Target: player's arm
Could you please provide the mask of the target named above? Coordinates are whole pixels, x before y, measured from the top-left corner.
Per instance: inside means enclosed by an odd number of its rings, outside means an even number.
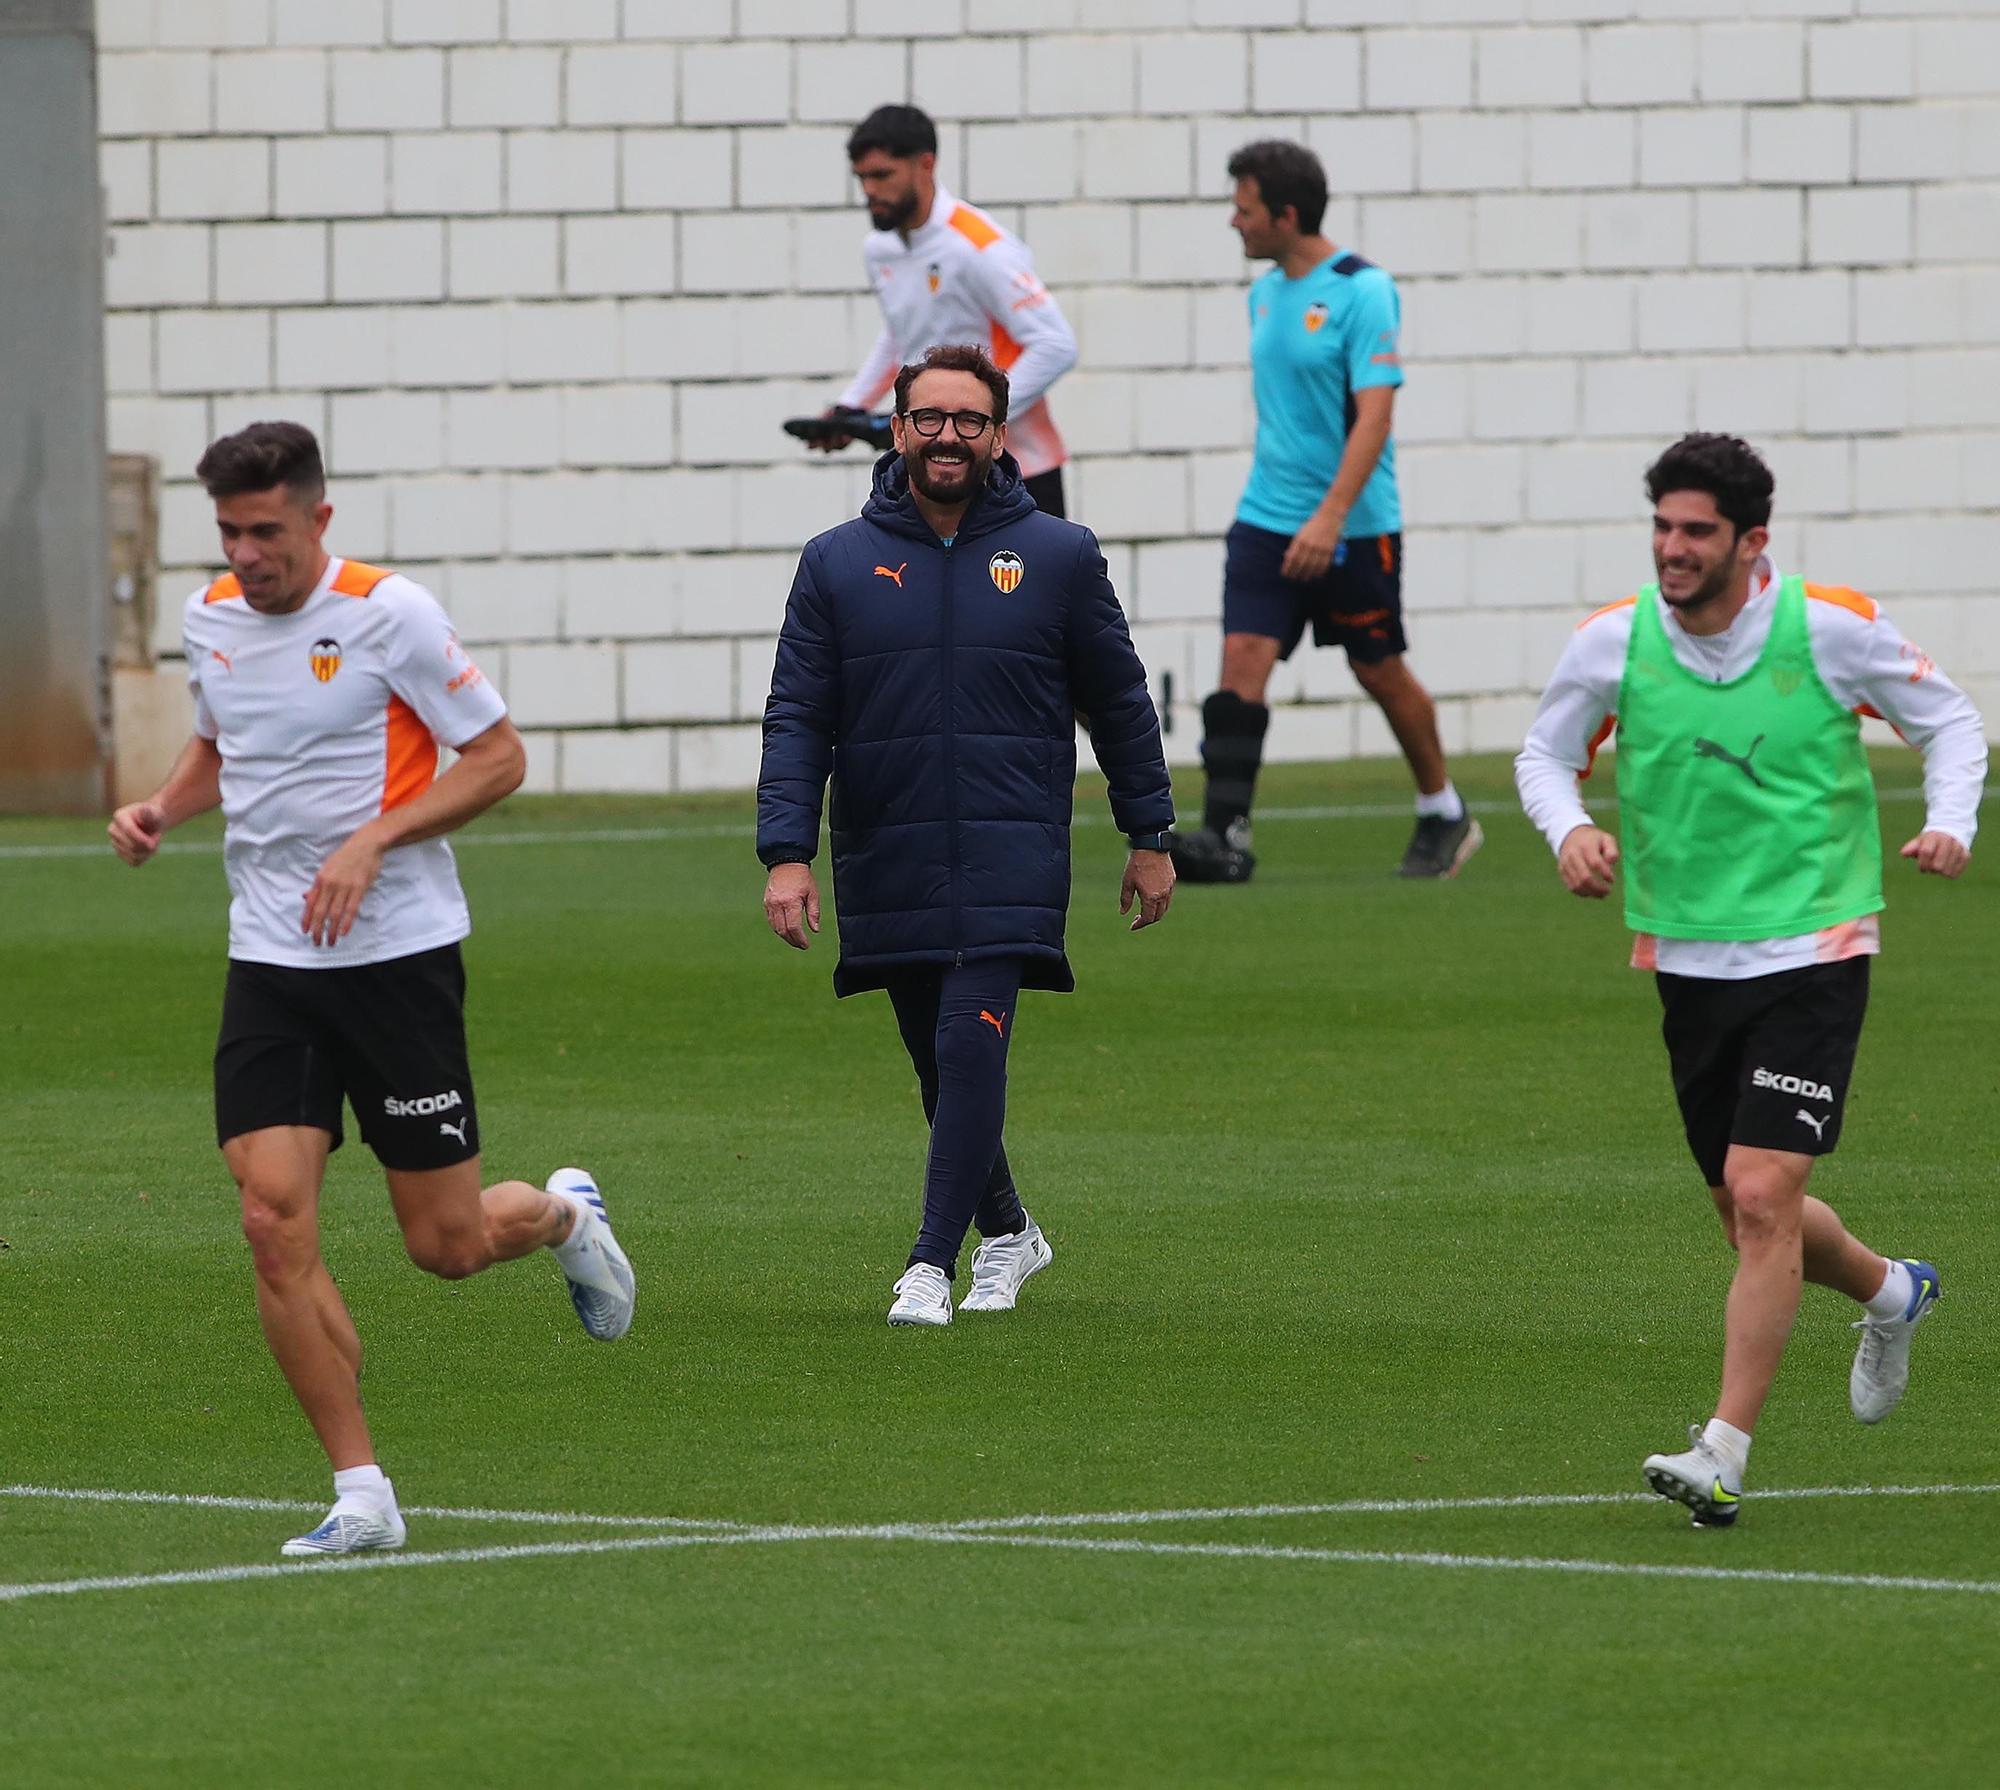
[[[853,379],[825,415],[831,416],[841,408],[871,410],[890,389],[900,365],[900,356],[893,336],[885,323]],[[851,444],[852,436],[829,436],[811,445],[817,451],[832,452]]]
[[[215,740],[196,730],[186,742],[159,788],[144,800],[117,808],[109,823],[108,836],[115,853],[127,864],[138,866],[155,854],[166,831],[220,805],[221,754]]]
[[[1614,886],[1619,850],[1615,837],[1595,825],[1579,794],[1579,782],[1589,773],[1596,749],[1609,734],[1629,631],[1629,614],[1616,611],[1591,618],[1572,636],[1544,694],[1515,766],[1517,790],[1527,815],[1551,846],[1565,887],[1583,899],[1604,899]]]
[[[1085,531],[1073,577],[1064,635],[1071,701],[1088,716],[1092,750],[1105,777],[1115,824],[1131,839],[1158,842],[1173,826],[1174,808],[1157,715],[1148,688],[1145,669],[1134,646],[1096,537]],[[1176,879],[1170,855],[1148,844],[1130,850],[1120,887],[1120,915],[1138,908],[1130,930],[1141,930],[1166,916]]]
[[[821,806],[832,763],[840,701],[839,663],[830,610],[815,575],[816,555],[811,544],[801,556],[780,637],[764,719],[758,795],[757,854],[768,870],[764,899],[765,918],[773,933],[801,951],[809,947],[807,932],[820,930],[821,901],[810,863],[818,851]]]
[[[1322,576],[1332,560],[1353,507],[1375,471],[1391,434],[1395,391],[1403,379],[1399,355],[1399,302],[1392,281],[1378,271],[1360,274],[1344,343],[1345,373],[1353,404],[1353,417],[1335,474],[1313,515],[1295,535],[1280,569],[1284,577],[1307,582]]]
[[[1815,600],[1809,604],[1812,644],[1825,681],[1841,703],[1880,715],[1923,754],[1926,813],[1922,830],[1902,845],[1900,853],[1924,873],[1956,878],[1965,869],[1975,837],[1988,760],[1984,721],[1970,698],[1878,610],[1870,614]]]
[[[514,725],[504,715],[483,732],[456,748],[457,759],[418,796],[389,810],[359,828],[323,862],[306,897],[302,931],[319,944],[332,945],[349,933],[389,850],[456,831],[519,787],[526,774],[526,747]]]
[[[1052,295],[1038,277],[1024,244],[1001,238],[969,258],[973,287],[990,320],[1021,346],[1020,356],[1008,369],[1010,415],[1018,415],[1040,400],[1056,380],[1075,365],[1079,355],[1074,333]]]

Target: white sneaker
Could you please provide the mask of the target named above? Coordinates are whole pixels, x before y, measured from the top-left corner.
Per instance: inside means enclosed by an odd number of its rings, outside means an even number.
[[[393,1503],[384,1508],[350,1499],[339,1499],[317,1527],[282,1544],[281,1555],[293,1558],[326,1557],[375,1550],[396,1550],[404,1545],[407,1527]]]
[[[1696,1526],[1727,1527],[1736,1520],[1743,1492],[1741,1475],[1702,1439],[1702,1426],[1694,1425],[1689,1428],[1690,1449],[1673,1455],[1656,1454],[1646,1458],[1641,1470],[1654,1492],[1688,1506]]]
[[[908,1269],[892,1288],[897,1296],[888,1313],[887,1322],[892,1326],[943,1326],[951,1324],[953,1313],[949,1281],[941,1270],[931,1264],[919,1264]]]
[[[1024,1281],[1050,1264],[1054,1254],[1039,1226],[1030,1218],[1024,1232],[983,1240],[971,1260],[972,1287],[958,1309],[964,1312],[1013,1310]]]
[[[597,1340],[618,1340],[629,1330],[637,1303],[633,1268],[612,1232],[602,1196],[592,1176],[577,1167],[563,1167],[550,1176],[545,1190],[568,1198],[578,1215],[569,1237],[553,1249],[567,1279],[572,1303],[588,1335]]]
[[[1897,1407],[1907,1387],[1910,1346],[1915,1328],[1932,1311],[1942,1291],[1939,1272],[1928,1262],[1905,1260],[1914,1288],[1904,1313],[1887,1319],[1865,1318],[1853,1326],[1862,1332],[1850,1373],[1850,1407],[1853,1415],[1864,1424],[1881,1422]]]

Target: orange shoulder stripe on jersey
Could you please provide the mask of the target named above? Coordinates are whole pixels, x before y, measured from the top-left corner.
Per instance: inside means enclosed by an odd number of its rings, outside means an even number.
[[[1024,351],[1020,343],[997,321],[992,321],[990,325],[991,358],[1000,371],[1008,371],[1019,359]]]
[[[1602,606],[1588,614],[1577,626],[1579,630],[1598,618],[1624,608],[1637,605],[1637,596],[1633,595]]]
[[[978,250],[984,250],[1000,239],[1001,232],[989,219],[967,205],[958,203],[947,220],[948,226],[961,234]]]
[[[436,740],[415,710],[399,697],[391,697],[387,710],[385,771],[381,809],[384,813],[413,801],[427,790],[436,777],[439,754]]]
[[[1872,599],[1848,587],[1828,587],[1807,582],[1804,587],[1807,596],[1812,599],[1829,603],[1848,610],[1868,622],[1874,622],[1878,613],[1878,607]]]
[[[204,604],[212,604],[242,597],[243,593],[239,579],[232,573],[217,579],[208,588],[204,597]]]
[[[1578,775],[1578,782],[1585,781],[1592,775],[1598,751],[1615,730],[1617,718],[1614,712],[1605,717],[1588,744],[1586,766]]]
[[[334,593],[365,599],[383,581],[395,574],[391,571],[351,560],[343,561],[341,570],[330,587]]]

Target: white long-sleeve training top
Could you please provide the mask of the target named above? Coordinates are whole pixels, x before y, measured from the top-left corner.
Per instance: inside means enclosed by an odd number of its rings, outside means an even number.
[[[1808,585],[1808,633],[1816,669],[1837,702],[1887,720],[1924,756],[1925,830],[1944,832],[1971,847],[1988,762],[1983,722],[1971,700],[1867,598],[1848,589]],[[1597,748],[1611,733],[1626,665],[1636,598],[1595,611],[1574,632],[1548,685],[1515,766],[1517,787],[1526,812],[1556,853],[1571,830],[1593,823],[1580,790]],[[1713,979],[1743,979],[1879,951],[1879,917],[1872,915],[1818,933],[1746,942],[1634,937],[1633,967]],[[1768,556],[1758,564],[1752,596],[1729,629],[1708,637],[1689,634],[1657,595],[1664,631],[1678,662],[1693,674],[1722,684],[1752,668],[1770,636],[1779,575]]]
[[[1037,274],[1027,246],[985,214],[938,186],[926,221],[905,240],[897,230],[870,232],[864,244],[864,268],[884,314],[884,328],[839,403],[872,408],[889,389],[898,369],[939,344],[971,343],[984,347],[1009,378],[1009,448],[1029,477],[1063,464],[1065,448],[1044,400],[1048,387],[1077,361],[1075,334]]]

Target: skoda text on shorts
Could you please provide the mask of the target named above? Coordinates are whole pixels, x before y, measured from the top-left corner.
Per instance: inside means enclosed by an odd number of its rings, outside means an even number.
[[[1605,898],[1622,876],[1635,966],[1656,973],[1672,1074],[1687,1139],[1738,1260],[1727,1301],[1720,1400],[1688,1450],[1650,1456],[1643,1470],[1655,1489],[1690,1506],[1698,1523],[1725,1526],[1737,1517],[1750,1441],[1797,1313],[1802,1279],[1846,1293],[1864,1312],[1849,1387],[1850,1409],[1864,1423],[1887,1417],[1905,1391],[1911,1336],[1939,1295],[1937,1270],[1919,1259],[1888,1260],[1855,1240],[1831,1208],[1805,1191],[1814,1159],[1836,1148],[1880,934],[1883,882],[1875,792],[1860,738],[1860,714],[1885,716],[1924,757],[1927,818],[1901,851],[1922,872],[1956,878],[1968,860],[1986,768],[1983,722],[1970,701],[1859,592],[1783,575],[1766,552],[1774,481],[1759,456],[1734,437],[1691,434],[1666,451],[1647,473],[1657,582],[1586,617],[1561,657],[1515,767],[1522,803],[1556,855],[1564,886],[1583,898]],[[1595,827],[1578,794],[1597,749],[1615,729],[1622,838]]]
[[[478,1120],[465,1040],[460,942],[471,928],[447,835],[516,789],[526,754],[501,698],[465,653],[431,593],[396,573],[328,554],[323,539],[331,516],[317,441],[299,424],[261,422],[211,444],[196,469],[214,504],[228,574],[189,598],[183,620],[195,729],[158,792],[112,816],[110,842],[126,863],[145,863],[169,829],[220,804],[231,899],[228,975],[214,1072],[218,1140],[239,1191],[264,1336],[334,1468],[335,1502],[323,1523],[284,1545],[286,1554],[318,1556],[401,1546],[405,1528],[375,1452],[358,1393],[361,1341],[318,1251],[317,1206],[328,1155],[341,1144],[344,1099],[380,1162],[411,1260],[441,1278],[458,1279],[547,1246],[556,1252],[587,1330],[609,1339],[631,1321],[631,1277],[588,1175],[560,1170],[547,1190],[516,1179],[481,1189]],[[458,755],[439,776],[440,747]]]

